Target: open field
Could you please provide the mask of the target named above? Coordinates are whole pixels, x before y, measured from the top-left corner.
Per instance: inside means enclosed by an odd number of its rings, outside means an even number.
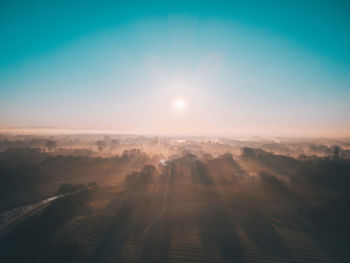
[[[207,143],[192,143],[150,146],[152,154],[137,150],[127,151],[120,155],[93,151],[88,155],[74,156],[67,154],[19,148],[8,149],[0,153],[3,162],[1,168],[7,170],[7,176],[3,172],[1,180],[10,180],[12,175],[23,180],[19,186],[14,185],[15,193],[4,192],[0,203],[4,209],[0,235],[0,256],[7,262],[207,262],[349,262],[349,249],[348,212],[350,163],[347,150],[339,147],[328,155],[308,155],[309,147],[304,146],[304,154],[296,158],[293,150],[284,155],[266,151],[256,148],[242,147],[240,154],[235,154],[237,146],[233,144],[213,145],[212,153]],[[233,153],[212,155],[219,146]],[[171,148],[172,154],[168,156],[161,152],[167,147]],[[17,196],[22,194],[26,196],[27,204]],[[19,167],[32,167],[20,171]],[[194,147],[197,154],[190,153]],[[17,173],[28,170],[32,173]],[[49,201],[38,201],[47,197]],[[6,207],[12,208],[6,213]],[[280,144],[280,148],[288,146]]]

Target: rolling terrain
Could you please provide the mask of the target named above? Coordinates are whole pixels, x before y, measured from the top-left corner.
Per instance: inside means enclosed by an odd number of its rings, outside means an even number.
[[[24,149],[10,150],[1,153],[3,159],[8,158],[5,167],[14,176],[33,176],[33,181],[27,181],[23,188],[31,198],[26,205],[11,214],[5,208],[1,216],[7,215],[8,219],[2,221],[0,231],[0,256],[3,262],[299,262],[348,262],[350,255],[348,221],[350,217],[347,209],[349,197],[347,190],[350,182],[350,162],[349,158],[332,155],[324,157],[295,157],[269,152],[255,148],[242,147],[240,155],[233,156],[230,152],[213,157],[209,154],[196,155],[188,151],[163,159],[152,157],[141,151],[129,151],[121,156],[109,157],[76,157],[53,155],[37,152],[31,153],[36,158],[23,158],[24,164],[41,171],[36,174],[16,174]],[[9,205],[11,197],[15,207],[16,199],[8,192],[9,200],[1,199],[1,204]],[[12,170],[9,160],[14,155],[17,163]],[[48,198],[43,201],[37,200],[38,196]],[[27,189],[35,189],[34,193]]]

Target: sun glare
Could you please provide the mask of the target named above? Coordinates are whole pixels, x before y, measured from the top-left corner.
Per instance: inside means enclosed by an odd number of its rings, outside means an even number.
[[[185,105],[185,104],[184,100],[179,98],[180,99],[176,99],[174,103],[174,105],[176,109],[176,110],[181,111],[184,109]]]

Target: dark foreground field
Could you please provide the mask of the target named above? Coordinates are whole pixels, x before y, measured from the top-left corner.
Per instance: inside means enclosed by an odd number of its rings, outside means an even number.
[[[270,153],[257,149],[243,148],[241,155],[234,158],[229,153],[214,158],[208,155],[197,156],[190,153],[175,157],[161,163],[140,153],[122,157],[105,159],[90,157],[66,160],[62,157],[37,157],[35,162],[25,158],[26,164],[11,166],[8,160],[3,161],[1,169],[17,175],[13,170],[26,165],[41,172],[40,179],[29,173],[31,180],[20,187],[36,205],[2,222],[0,229],[0,262],[350,262],[349,200],[350,160],[339,156],[294,158]],[[59,182],[71,183],[54,190],[53,183],[60,175],[50,178],[42,173],[51,167],[54,175],[60,171],[76,171],[78,178],[64,177]],[[2,195],[1,204],[4,211],[17,203],[25,206],[22,199],[17,199],[8,191]],[[54,196],[59,188],[59,198],[43,203],[37,203],[41,197]],[[29,189],[36,189],[31,196]],[[88,181],[97,181],[88,185]]]

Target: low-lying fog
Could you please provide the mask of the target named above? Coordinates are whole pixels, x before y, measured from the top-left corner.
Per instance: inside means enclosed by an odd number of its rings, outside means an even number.
[[[171,137],[91,134],[87,135],[28,136],[1,135],[0,140],[0,214],[8,216],[0,225],[0,256],[12,262],[67,262],[109,262],[114,259],[123,262],[181,262],[206,260],[212,262],[251,262],[263,258],[280,261],[308,262],[297,259],[306,255],[312,260],[321,259],[325,262],[345,262],[349,257],[348,250],[340,245],[350,238],[348,227],[350,216],[348,209],[350,178],[350,142],[345,139],[268,139],[256,138],[247,140],[207,137]],[[311,250],[306,252],[295,245],[300,243]],[[16,253],[18,248],[25,250],[27,257]]]

